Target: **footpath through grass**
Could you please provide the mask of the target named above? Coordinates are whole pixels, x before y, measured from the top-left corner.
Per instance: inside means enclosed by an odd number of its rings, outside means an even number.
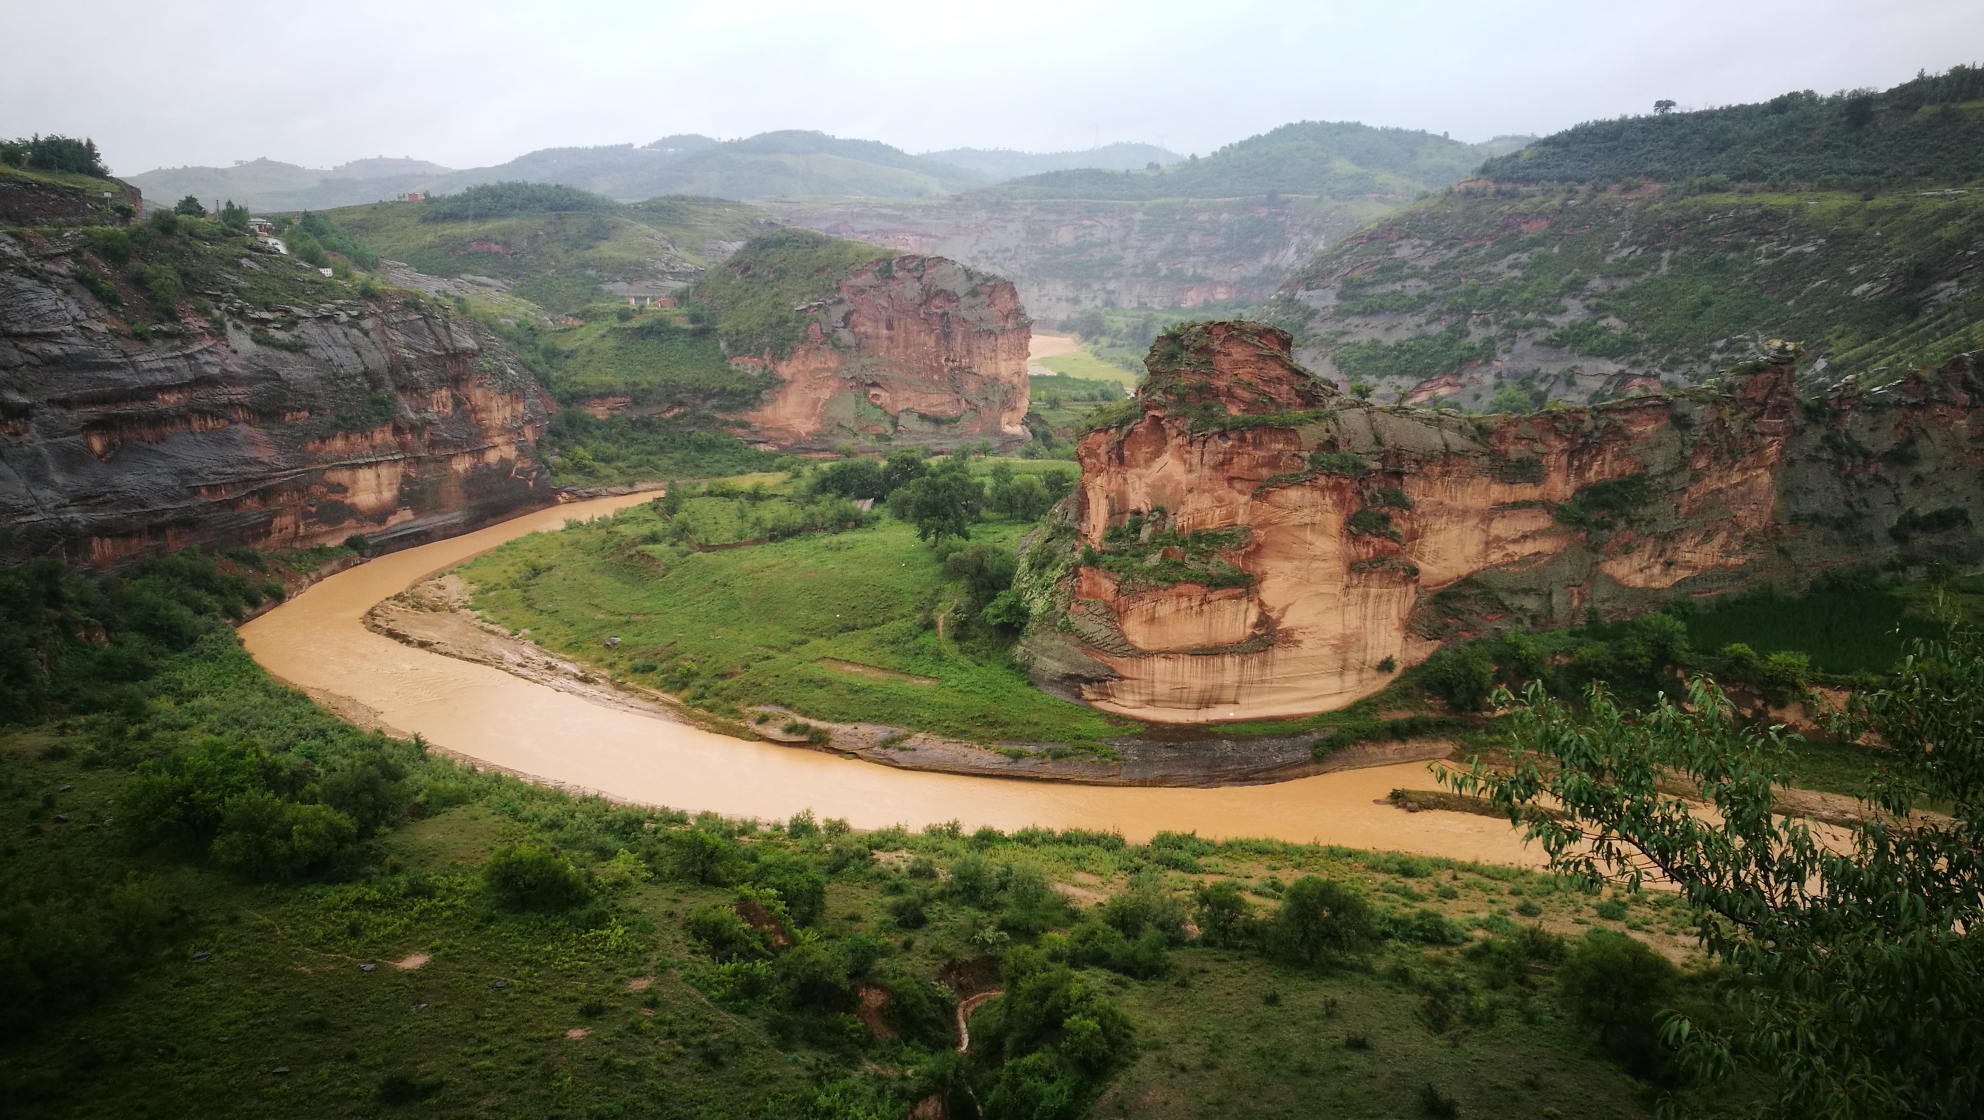
[[[1101,749],[1101,740],[1135,730],[1137,726],[1035,689],[997,634],[965,621],[959,584],[911,526],[887,517],[866,528],[711,551],[669,542],[670,527],[650,504],[605,519],[513,541],[458,570],[476,588],[472,604],[490,619],[552,650],[677,694],[689,703],[731,716],[755,704],[778,704],[815,719],[874,722],[979,742],[1049,742]],[[972,540],[1011,550],[1030,525],[1001,519],[974,526]],[[684,512],[711,533],[722,530],[713,499],[696,499]],[[1051,464],[1015,463],[1016,470],[1053,469]]]

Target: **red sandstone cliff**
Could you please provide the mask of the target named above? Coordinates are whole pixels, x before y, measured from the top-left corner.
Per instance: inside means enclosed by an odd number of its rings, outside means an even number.
[[[547,418],[542,392],[523,366],[469,320],[394,297],[361,298],[288,257],[230,260],[228,268],[259,279],[277,269],[289,291],[317,293],[308,303],[251,306],[220,285],[202,294],[213,302],[207,315],[181,304],[171,321],[148,324],[132,314],[146,295],[119,278],[121,298],[108,305],[76,281],[86,271],[117,276],[82,233],[47,232],[0,238],[0,561],[54,553],[101,564],[188,545],[299,547],[359,534],[387,546],[453,534],[554,499],[549,477],[532,450]]]
[[[1771,363],[1723,388],[1512,417],[1372,406],[1340,395],[1290,361],[1288,335],[1257,323],[1208,323],[1160,339],[1147,362],[1152,375],[1125,416],[1081,439],[1082,484],[1028,568],[1037,618],[1027,644],[1038,679],[1112,711],[1152,720],[1189,721],[1293,715],[1335,708],[1380,689],[1398,669],[1424,659],[1458,628],[1571,625],[1595,610],[1617,617],[1678,594],[1706,594],[1772,579],[1794,581],[1827,564],[1934,555],[1973,565],[1984,553],[1972,525],[1984,525],[1983,392],[1968,361],[1872,395],[1843,389],[1826,402],[1799,402],[1792,392],[1796,348],[1778,344]],[[1961,509],[1928,535],[1897,531],[1911,513]]]
[[[771,367],[784,382],[768,402],[744,416],[760,437],[779,445],[818,449],[874,435],[940,447],[983,438],[1012,443],[1028,437],[1022,422],[1028,407],[1027,359],[1031,325],[1011,283],[938,257],[903,256],[869,263],[840,283],[833,297],[813,307],[807,342]]]

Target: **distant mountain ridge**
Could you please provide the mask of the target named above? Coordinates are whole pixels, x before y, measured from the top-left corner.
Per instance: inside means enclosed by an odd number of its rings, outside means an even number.
[[[1146,169],[1152,163],[1166,166],[1183,161],[1186,157],[1162,147],[1145,143],[1119,142],[1087,150],[1046,153],[1033,153],[1002,149],[961,148],[921,153],[920,158],[947,164],[1001,180],[1052,172],[1087,168],[1118,171]]]
[[[1221,148],[1205,159],[1194,158],[1156,170],[1110,171],[1087,169],[1048,172],[983,188],[974,194],[983,199],[1066,199],[1140,201],[1170,198],[1212,199],[1274,194],[1311,195],[1343,199],[1377,196],[1406,200],[1460,181],[1488,158],[1519,150],[1534,138],[1503,136],[1480,144],[1468,144],[1419,130],[1371,127],[1359,123],[1306,121],[1289,124]]]

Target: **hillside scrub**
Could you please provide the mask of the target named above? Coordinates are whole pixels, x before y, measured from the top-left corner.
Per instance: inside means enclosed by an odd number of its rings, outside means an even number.
[[[688,304],[706,317],[732,355],[765,356],[775,361],[784,358],[805,341],[807,326],[812,320],[810,304],[835,294],[842,279],[864,264],[895,255],[881,246],[831,237],[800,228],[786,228],[752,238],[721,266],[705,274],[685,295]]]
[[[1924,75],[1884,91],[1856,90],[1821,96],[1809,90],[1784,93],[1765,102],[1686,112],[1665,112],[1584,123],[1483,163],[1477,174],[1492,181],[1525,183],[1607,183],[1644,179],[1677,184],[1716,176],[1721,182],[1788,184],[1877,189],[1907,184],[1960,184],[1984,175],[1984,68],[1959,65],[1942,74]]]

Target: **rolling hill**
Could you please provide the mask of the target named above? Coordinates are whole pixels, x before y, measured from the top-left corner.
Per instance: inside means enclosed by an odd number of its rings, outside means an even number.
[[[174,198],[192,194],[203,199],[231,199],[259,211],[322,209],[391,199],[409,193],[455,193],[475,185],[514,181],[564,185],[627,201],[669,194],[692,194],[738,200],[770,196],[848,195],[882,197],[933,197],[988,184],[1003,176],[908,154],[880,142],[838,138],[815,132],[779,130],[729,142],[696,135],[675,135],[644,146],[622,145],[541,149],[496,166],[457,171],[419,160],[369,159],[322,171],[260,158],[228,168],[194,167],[157,170],[130,177],[151,198]],[[985,153],[993,159],[1020,153]]]
[[[781,218],[829,233],[949,257],[1014,278],[1032,315],[1065,325],[1086,310],[1112,307],[1231,308],[1264,301],[1310,255],[1422,193],[1459,181],[1484,158],[1514,149],[1523,139],[1507,137],[1472,146],[1424,132],[1303,121],[1237,143],[1204,158],[1172,163],[1158,171],[1059,170],[982,188],[945,200],[806,200],[766,202]]]
[[[1472,409],[1527,410],[1549,400],[1586,401],[1698,382],[1757,357],[1770,337],[1804,343],[1807,379],[1885,381],[1984,345],[1984,292],[1977,263],[1984,252],[1984,198],[1958,184],[1984,173],[1984,103],[1932,99],[1978,95],[1976,71],[1961,69],[1881,93],[1822,98],[1796,92],[1761,104],[1582,125],[1485,164],[1479,178],[1389,215],[1320,254],[1292,276],[1270,306],[1277,320],[1298,332],[1303,362],[1327,376],[1370,386],[1380,400],[1445,401]]]
[[[976,197],[1001,200],[1064,199],[1139,201],[1172,198],[1210,199],[1275,194],[1309,195],[1341,199],[1373,197],[1403,201],[1462,179],[1484,159],[1516,150],[1528,142],[1529,137],[1502,137],[1480,144],[1468,144],[1416,130],[1371,127],[1356,123],[1306,121],[1289,124],[1222,148],[1203,160],[1194,158],[1161,169],[1112,173],[1093,169],[1055,171],[980,189]]]

